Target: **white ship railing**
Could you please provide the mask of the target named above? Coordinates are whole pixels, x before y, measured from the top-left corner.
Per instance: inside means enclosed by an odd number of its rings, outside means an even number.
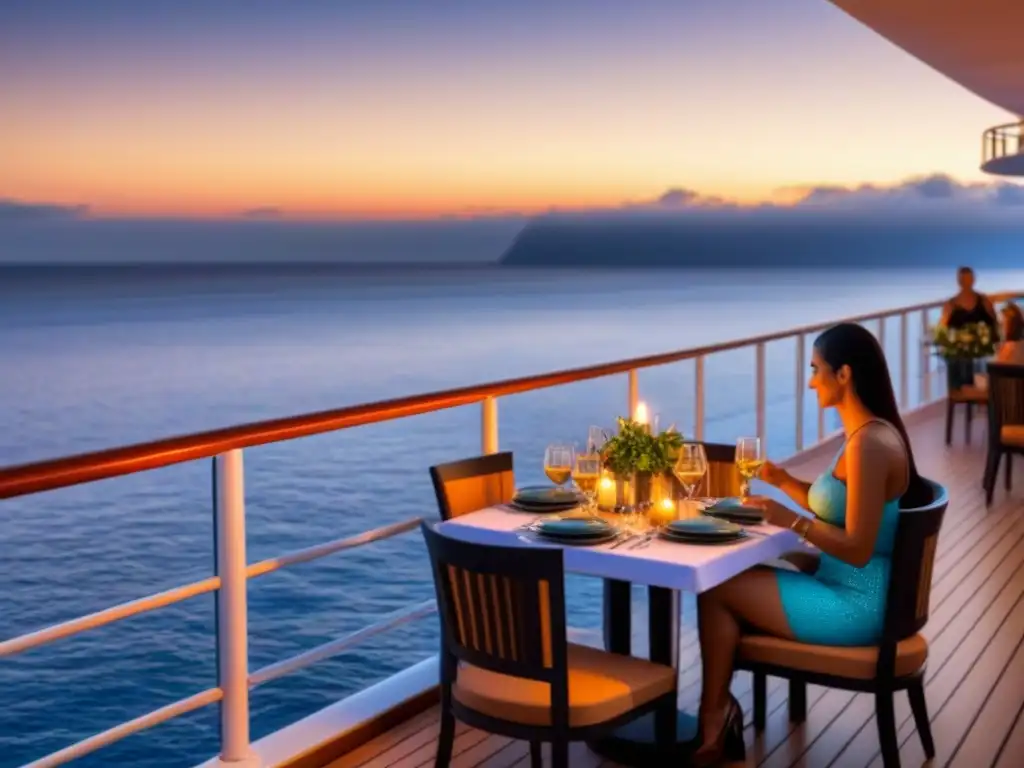
[[[255,671],[248,669],[247,580],[401,534],[417,528],[422,518],[410,519],[251,564],[245,558],[244,448],[476,403],[481,404],[481,449],[485,454],[498,451],[498,397],[626,373],[628,413],[633,413],[639,401],[639,370],[692,359],[695,373],[694,404],[695,438],[705,438],[705,360],[715,353],[754,347],[757,435],[767,440],[766,397],[767,344],[791,338],[796,343],[795,390],[796,450],[803,451],[807,338],[841,321],[872,325],[884,348],[889,320],[899,321],[898,400],[903,411],[911,406],[910,358],[918,355],[919,406],[937,400],[930,348],[910,339],[910,325],[916,322],[926,340],[932,314],[942,303],[930,302],[718,344],[628,360],[269,421],[54,460],[0,469],[0,500],[196,460],[214,459],[215,575],[207,578],[0,642],[0,659],[213,591],[217,595],[216,644],[218,663],[217,685],[78,742],[28,764],[32,768],[51,768],[85,755],[125,737],[213,703],[221,704],[221,764],[255,764],[249,736],[249,691],[255,687],[341,653],[375,635],[426,616],[436,610],[432,599],[391,613],[365,628]],[[824,412],[817,410],[817,444],[827,440]],[[1022,297],[1022,292],[993,295],[996,302]]]

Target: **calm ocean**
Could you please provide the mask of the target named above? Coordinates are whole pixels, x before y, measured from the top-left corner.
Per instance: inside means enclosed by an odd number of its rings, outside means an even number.
[[[415,271],[238,267],[222,269],[0,271],[0,464],[11,464],[260,419],[703,344],[942,297],[954,289],[950,270],[926,271],[512,271],[486,267]],[[208,576],[212,567],[209,463],[200,462],[1,503],[0,638],[5,638]],[[215,684],[212,597],[205,596],[0,661],[0,767],[14,766]],[[437,514],[426,467],[479,452],[479,408],[468,407],[245,452],[249,559],[256,560],[413,516]],[[251,666],[258,668],[361,627],[379,615],[433,596],[418,535],[408,535],[259,578],[249,589]],[[252,700],[254,739],[432,654],[436,646],[434,618],[369,641],[364,647],[256,690]],[[540,482],[542,448],[552,440],[584,440],[589,424],[610,424],[626,407],[626,378],[622,376],[503,399],[499,404],[501,447],[515,451],[519,482]],[[123,741],[81,761],[80,765],[164,768],[193,765],[217,751],[215,706]],[[754,430],[752,349],[712,357],[707,363],[707,437],[724,442]],[[778,458],[793,451],[794,347],[788,340],[769,347],[769,451]],[[641,396],[663,421],[692,432],[693,370],[690,363],[641,372]],[[577,578],[570,592],[574,625],[597,626],[599,584]],[[1024,287],[1024,274],[988,270],[980,277],[986,290]],[[887,333],[890,361],[898,361],[898,322]],[[809,397],[805,422],[809,442],[817,423]],[[913,396],[917,396],[917,356],[912,354]]]

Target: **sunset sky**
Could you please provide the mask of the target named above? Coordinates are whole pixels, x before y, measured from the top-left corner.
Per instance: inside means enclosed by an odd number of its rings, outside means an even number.
[[[986,178],[978,170],[981,132],[1011,117],[913,59],[822,0],[344,0],[313,2],[250,0],[7,0],[0,5],[0,199],[88,206],[96,216],[235,216],[252,209],[277,209],[290,216],[412,216],[613,205],[656,198],[669,188],[681,187],[746,203],[793,198],[793,188],[824,184],[897,183],[909,176],[942,172],[967,182]]]

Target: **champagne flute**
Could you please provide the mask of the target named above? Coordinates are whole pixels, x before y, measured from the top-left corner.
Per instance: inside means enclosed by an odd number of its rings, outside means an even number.
[[[573,474],[573,479],[575,483],[585,495],[587,499],[587,509],[593,511],[597,505],[596,496],[601,467],[601,459],[599,453],[582,453],[575,456],[575,468]]]
[[[574,447],[566,444],[552,444],[547,447],[544,458],[544,470],[547,477],[560,488],[571,479],[574,467]]]
[[[705,449],[703,443],[689,442],[684,442],[680,447],[673,469],[673,473],[685,490],[687,502],[691,500],[696,489],[708,471],[708,467]]]
[[[750,480],[758,475],[765,462],[762,442],[759,437],[742,437],[737,440],[735,461],[740,474],[744,479],[741,488],[741,494],[745,499],[750,493]]]

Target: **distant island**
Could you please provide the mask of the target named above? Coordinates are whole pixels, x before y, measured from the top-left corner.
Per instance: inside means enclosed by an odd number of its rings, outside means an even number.
[[[965,263],[977,266],[1008,267],[1019,265],[1024,257],[1024,221],[976,218],[908,218],[797,213],[783,216],[753,213],[744,215],[733,212],[730,216],[712,214],[703,216],[617,216],[601,217],[547,216],[526,224],[499,261],[505,267],[683,268],[824,267],[895,267],[953,266]]]

